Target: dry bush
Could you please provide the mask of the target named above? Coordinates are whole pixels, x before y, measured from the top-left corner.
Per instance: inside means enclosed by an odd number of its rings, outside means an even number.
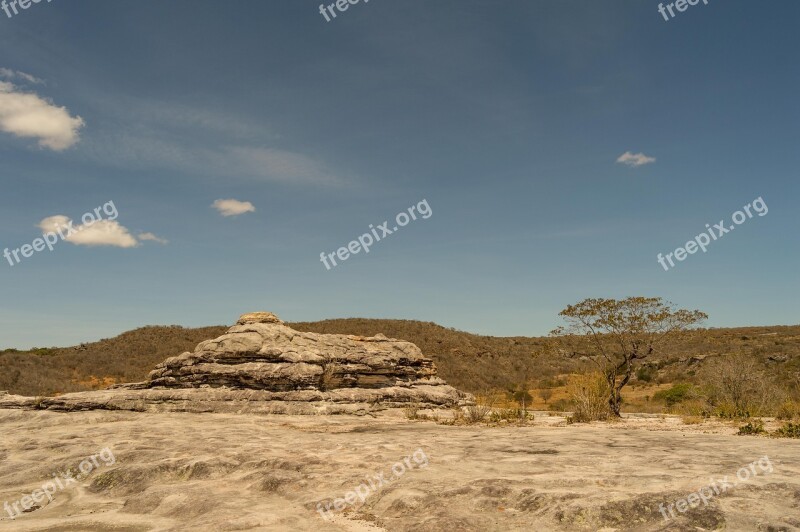
[[[789,387],[790,391],[777,408],[776,417],[782,420],[788,420],[790,421],[796,418],[800,419],[800,373],[795,373],[792,377]]]
[[[610,388],[603,374],[599,372],[585,374],[571,376],[567,386],[567,391],[571,400],[574,405],[573,422],[588,422],[608,419],[611,413],[609,402]]]
[[[476,397],[475,405],[468,406],[466,410],[466,420],[470,423],[478,423],[484,421],[488,415],[492,412],[493,404],[493,400],[492,396],[480,395]]]
[[[775,417],[781,420],[792,420],[800,417],[800,402],[792,399],[786,399],[778,406],[775,415]]]
[[[752,356],[738,354],[718,358],[706,369],[706,381],[708,385],[708,395],[710,403],[715,407],[715,413],[721,417],[732,418],[745,418],[755,416],[762,416],[774,414],[783,397],[781,392],[768,378]]]
[[[416,420],[420,418],[419,411],[421,407],[419,403],[411,403],[404,407],[403,410],[406,418],[410,420]]]
[[[525,422],[534,420],[534,414],[518,408],[500,408],[492,411],[489,416],[489,420],[494,423],[505,422],[525,423]]]
[[[673,408],[673,412],[682,416],[692,418],[707,418],[714,414],[714,407],[708,402],[707,398],[701,396],[681,402]]]

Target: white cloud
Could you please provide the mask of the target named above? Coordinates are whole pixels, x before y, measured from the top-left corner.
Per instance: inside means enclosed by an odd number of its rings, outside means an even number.
[[[65,227],[69,224],[70,220],[67,216],[60,215],[56,215],[43,219],[37,226],[45,233],[53,232],[57,232],[60,227]]]
[[[0,81],[0,130],[24,138],[38,138],[39,145],[55,151],[61,151],[73,146],[79,139],[79,129],[85,125],[83,119],[78,116],[73,117],[65,107],[59,107],[34,93],[23,92],[12,83]]]
[[[235,199],[217,199],[212,205],[212,207],[218,210],[222,216],[228,217],[240,215],[249,212],[255,212],[256,209],[252,203],[240,201]]]
[[[155,234],[148,232],[138,234],[138,239],[141,241],[152,241],[164,245],[168,244],[169,242],[168,240],[157,236]]]
[[[75,225],[67,216],[56,215],[43,219],[37,226],[45,233],[56,233],[64,236],[64,240],[75,245],[94,246],[108,246],[126,248],[136,247],[139,243],[135,237],[131,235],[128,229],[121,225],[115,220],[106,220],[102,219],[94,222],[82,225]]]
[[[619,163],[634,167],[642,166],[648,164],[654,163],[657,160],[653,157],[648,156],[643,153],[634,154],[628,150],[622,155],[618,158],[616,162]]]
[[[20,71],[16,71],[6,68],[0,67],[0,77],[11,80],[12,79],[21,79],[30,83],[37,84],[43,84],[44,81],[32,75]]]

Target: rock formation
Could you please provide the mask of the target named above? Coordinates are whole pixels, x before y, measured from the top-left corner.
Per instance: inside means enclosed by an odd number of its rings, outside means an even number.
[[[236,325],[218,338],[200,343],[195,350],[166,360],[155,368],[144,383],[118,385],[103,391],[73,393],[51,398],[24,398],[16,396],[0,396],[0,407],[44,408],[62,410],[108,409],[174,411],[234,411],[288,413],[362,413],[384,408],[418,404],[422,407],[447,407],[471,403],[471,396],[453,388],[437,377],[434,362],[424,357],[415,344],[382,336],[365,337],[308,333],[293,330],[272,313],[259,312],[242,315]]]

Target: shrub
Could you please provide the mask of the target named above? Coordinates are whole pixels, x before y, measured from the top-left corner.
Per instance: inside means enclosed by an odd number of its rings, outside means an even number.
[[[739,428],[737,435],[755,435],[764,434],[766,431],[762,420],[753,420],[744,425]]]
[[[699,395],[683,401],[675,406],[674,410],[678,413],[686,416],[708,418],[714,414],[714,407],[709,403],[705,397]]]
[[[469,423],[475,423],[482,422],[489,414],[492,410],[492,405],[493,401],[487,396],[478,396],[476,399],[476,404],[467,407],[466,418]]]
[[[491,407],[484,405],[473,405],[467,407],[467,421],[471,423],[477,423],[483,421],[491,411]]]
[[[655,376],[657,372],[657,370],[651,366],[640,367],[636,372],[636,376],[637,380],[644,382],[651,382]]]
[[[404,407],[404,413],[406,418],[410,420],[415,420],[419,419],[419,411],[421,407],[418,403],[413,403]]]
[[[706,373],[709,386],[709,399],[716,408],[717,415],[726,418],[746,418],[759,415],[767,415],[773,410],[778,398],[778,393],[776,389],[757,364],[753,357],[738,354],[721,357],[708,367]]]
[[[788,422],[773,432],[772,435],[776,437],[787,438],[800,438],[800,423],[796,423]]]
[[[493,410],[489,416],[490,421],[497,423],[501,421],[518,422],[522,422],[534,419],[534,415],[521,409],[496,409],[498,410]]]
[[[696,396],[695,388],[691,384],[685,383],[679,383],[666,390],[661,390],[655,393],[653,397],[654,400],[663,401],[667,407],[671,407],[679,403],[681,403]]]
[[[608,419],[611,413],[609,402],[610,389],[608,383],[602,373],[595,372],[587,374],[571,376],[567,389],[570,398],[574,406],[574,411],[571,422],[587,422]]]
[[[796,418],[800,418],[800,402],[792,400],[786,400],[779,406],[776,413],[776,417],[781,420],[786,420],[790,421]]]

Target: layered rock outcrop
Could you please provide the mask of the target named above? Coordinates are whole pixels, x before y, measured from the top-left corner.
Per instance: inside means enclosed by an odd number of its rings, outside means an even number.
[[[359,413],[416,403],[423,407],[446,407],[469,404],[472,397],[453,388],[437,377],[434,362],[424,357],[415,344],[382,336],[366,337],[299,332],[287,326],[273,313],[259,312],[243,315],[227,333],[215,339],[202,342],[194,350],[166,360],[155,368],[144,383],[119,385],[99,392],[83,392],[36,400],[11,396],[0,397],[0,407],[32,407],[65,410],[99,409],[209,411],[254,411],[284,413]]]

